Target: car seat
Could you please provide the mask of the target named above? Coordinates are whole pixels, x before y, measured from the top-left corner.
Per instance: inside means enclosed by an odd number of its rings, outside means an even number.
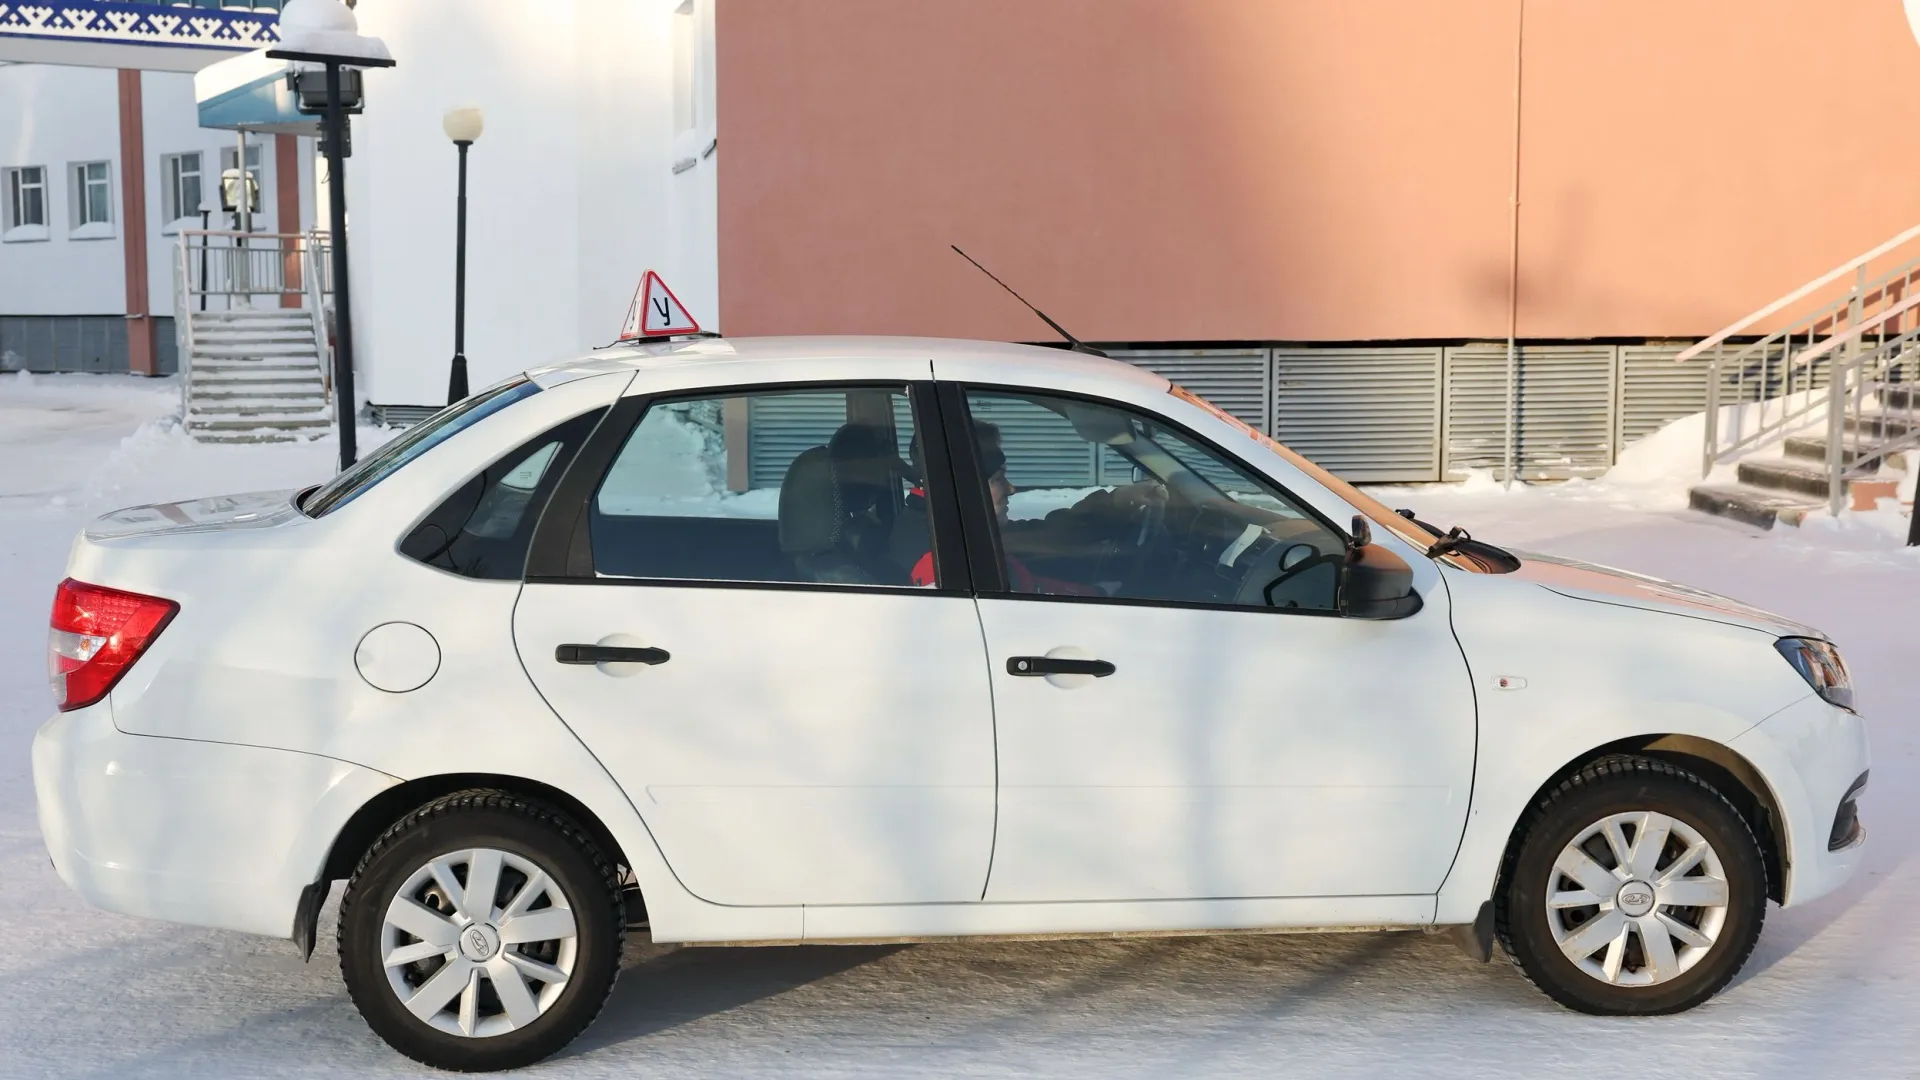
[[[789,466],[780,492],[778,513],[779,541],[782,552],[791,556],[799,572],[812,580],[826,583],[904,585],[908,577],[890,552],[901,482],[898,458],[886,433],[875,426],[848,424],[838,429],[826,445],[804,450]]]

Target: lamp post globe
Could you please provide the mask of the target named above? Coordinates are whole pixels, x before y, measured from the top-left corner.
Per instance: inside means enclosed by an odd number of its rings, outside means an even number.
[[[443,117],[443,130],[456,147],[458,156],[458,173],[456,218],[454,354],[450,365],[448,405],[460,401],[469,395],[467,361],[464,352],[464,322],[467,200],[467,151],[485,129],[482,111],[476,106],[462,106],[448,110]]]

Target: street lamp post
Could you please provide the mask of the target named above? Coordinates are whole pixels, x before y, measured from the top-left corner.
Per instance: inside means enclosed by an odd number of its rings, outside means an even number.
[[[443,129],[458,150],[458,186],[456,219],[454,355],[451,362],[448,396],[448,404],[456,403],[469,395],[467,360],[464,354],[464,331],[467,195],[467,158],[469,147],[481,136],[484,126],[482,113],[476,106],[451,109],[443,116]]]
[[[335,302],[334,389],[336,397],[340,469],[344,472],[357,461],[352,319],[348,271],[344,159],[347,153],[347,110],[359,111],[362,104],[360,69],[395,65],[382,40],[359,35],[355,15],[337,0],[286,0],[279,21],[280,46],[267,52],[267,57],[322,65],[324,69],[324,87],[313,85],[311,70],[294,73],[299,110],[305,114],[323,110],[323,136],[328,167],[331,253]],[[350,83],[354,99],[351,105],[343,101],[343,83]]]

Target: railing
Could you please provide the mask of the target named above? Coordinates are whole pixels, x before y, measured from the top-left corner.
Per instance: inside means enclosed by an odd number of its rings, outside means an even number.
[[[1834,364],[1832,380],[1823,399],[1826,407],[1825,455],[1830,513],[1837,515],[1844,509],[1849,481],[1874,475],[1888,456],[1920,445],[1920,411],[1915,410],[1920,392],[1920,295],[1915,295],[1825,342],[1807,355],[1809,360],[1819,359],[1817,354],[1842,354],[1847,358]]]
[[[1866,331],[1883,323],[1920,284],[1920,258],[1909,258],[1877,273],[1874,266],[1920,237],[1920,226],[1915,226],[1750,314],[1679,354],[1677,362],[1708,358],[1707,405],[1702,461],[1703,476],[1732,455],[1762,445],[1812,421],[1825,402],[1829,373],[1844,367],[1849,378],[1860,376],[1858,350],[1865,345]],[[1785,325],[1741,344],[1733,339],[1807,299],[1823,295],[1827,298]],[[1846,291],[1836,296],[1830,287],[1844,281]],[[1723,411],[1728,403],[1747,407]]]
[[[325,362],[330,350],[327,312],[332,292],[328,234],[318,229],[303,233],[252,233],[212,230],[182,230],[178,235],[174,268],[176,337],[181,374],[189,375],[194,348],[193,315],[200,312],[260,308],[303,309],[312,321],[314,339],[322,360],[323,380],[331,397],[331,365]],[[182,378],[183,396],[189,380]]]
[[[298,306],[282,302],[281,297],[294,298],[304,305],[307,295],[305,283],[312,275],[307,271],[309,234],[249,233],[225,231],[181,230],[177,239],[186,259],[185,295],[189,296],[191,310],[219,310],[227,308],[261,306]],[[256,297],[266,299],[265,305],[255,304]]]
[[[176,252],[173,269],[174,287],[174,328],[176,340],[176,369],[179,376],[181,399],[181,419],[183,423],[188,419],[189,401],[189,386],[194,342],[191,312],[188,249],[185,243],[176,244]]]

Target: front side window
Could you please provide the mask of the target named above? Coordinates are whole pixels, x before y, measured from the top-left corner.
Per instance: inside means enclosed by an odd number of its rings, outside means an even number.
[[[301,503],[301,509],[311,517],[321,517],[349,503],[428,450],[482,419],[538,392],[539,386],[523,378],[516,378],[446,407],[381,447],[307,496]]]
[[[163,158],[163,211],[168,222],[194,217],[199,214],[202,200],[202,158],[199,152],[168,155]]]
[[[606,410],[600,409],[569,420],[506,454],[446,498],[401,542],[400,552],[421,562],[471,578],[517,581],[522,575],[532,534],[540,513],[558,480]]]
[[[108,162],[77,163],[73,168],[75,196],[73,225],[78,229],[91,225],[105,225],[111,223],[111,189]]]
[[[635,427],[592,499],[588,518],[596,574],[604,577],[916,587],[935,586],[926,498],[919,477],[912,410],[905,387],[824,388],[757,390],[653,404]]]
[[[1122,599],[1323,612],[1333,612],[1346,539],[1269,482],[1205,444],[1150,416],[1114,405],[1026,392],[972,390],[967,398],[977,461],[993,511],[1006,587],[1011,593]]]
[[[38,165],[6,169],[7,215],[5,225],[8,230],[24,228],[43,228],[47,225],[46,170]]]

